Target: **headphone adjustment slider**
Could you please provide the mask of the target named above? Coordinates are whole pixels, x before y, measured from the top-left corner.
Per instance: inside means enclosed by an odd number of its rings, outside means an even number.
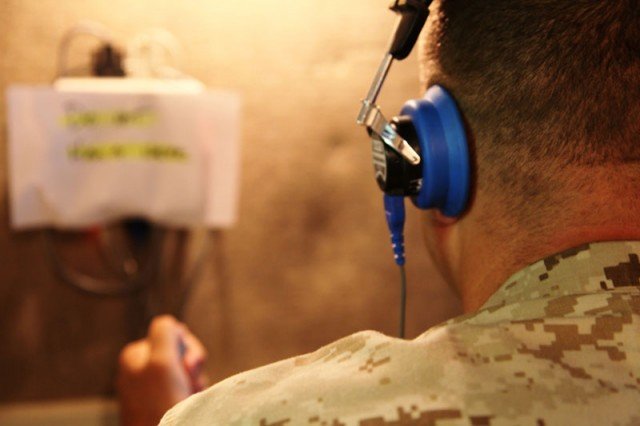
[[[358,124],[362,125],[366,127],[370,137],[379,140],[388,146],[396,152],[412,165],[418,165],[421,161],[420,157],[416,151],[412,148],[410,144],[401,137],[383,115],[378,106],[369,104],[367,100],[362,101],[363,106],[358,119]]]

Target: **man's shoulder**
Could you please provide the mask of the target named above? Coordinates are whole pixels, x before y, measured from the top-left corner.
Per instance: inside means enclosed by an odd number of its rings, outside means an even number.
[[[561,302],[573,307],[584,306],[590,314],[581,314],[513,319],[507,312],[524,307],[505,306],[434,327],[413,341],[396,339],[371,331],[358,333],[339,340],[312,353],[280,362],[230,378],[178,406],[167,418],[178,424],[198,424],[197,419],[205,419],[207,424],[263,424],[285,425],[304,424],[357,425],[418,424],[450,424],[486,424],[490,418],[493,424],[568,422],[581,418],[594,422],[609,423],[617,415],[621,423],[630,422],[629,413],[612,407],[634,407],[640,404],[640,356],[636,337],[639,329],[637,311],[634,315],[620,306],[640,294],[618,292],[593,300],[593,295],[576,296],[570,301]]]

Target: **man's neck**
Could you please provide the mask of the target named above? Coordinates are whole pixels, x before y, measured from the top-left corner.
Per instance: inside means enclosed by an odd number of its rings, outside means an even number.
[[[526,235],[514,235],[510,238],[492,238],[486,234],[471,236],[461,244],[461,252],[458,283],[465,312],[473,312],[480,308],[499,287],[511,276],[523,268],[546,257],[586,243],[601,241],[630,240],[640,240],[640,225],[638,221],[622,225],[618,223],[573,227],[548,232],[547,238],[533,238],[527,239]]]

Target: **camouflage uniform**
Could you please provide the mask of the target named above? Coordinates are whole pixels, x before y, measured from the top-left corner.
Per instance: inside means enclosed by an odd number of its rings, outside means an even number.
[[[581,246],[532,264],[511,277],[478,312],[454,319],[431,329],[412,341],[400,340],[369,331],[349,336],[310,354],[283,361],[232,377],[182,402],[164,416],[163,425],[363,425],[499,425],[640,424],[640,242],[607,242]]]

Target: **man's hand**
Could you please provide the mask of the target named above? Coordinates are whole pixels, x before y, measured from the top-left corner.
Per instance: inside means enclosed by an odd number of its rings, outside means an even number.
[[[152,321],[146,338],[128,344],[120,353],[117,387],[123,426],[136,426],[157,425],[166,411],[182,400],[205,387],[206,381],[202,369],[206,354],[204,347],[189,331],[186,326],[170,316],[159,316]]]

